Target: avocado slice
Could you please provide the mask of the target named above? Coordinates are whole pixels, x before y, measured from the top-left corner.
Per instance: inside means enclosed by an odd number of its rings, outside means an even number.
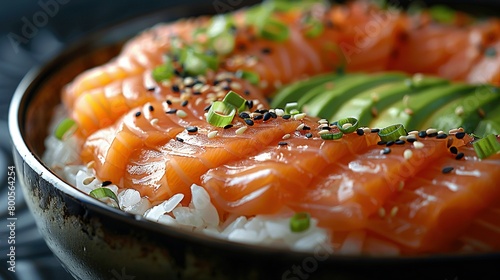
[[[354,117],[358,119],[359,124],[364,125],[368,125],[374,119],[374,114],[383,110],[392,104],[404,98],[405,95],[411,95],[432,87],[443,85],[449,83],[446,79],[435,77],[418,76],[416,75],[401,81],[397,81],[372,88],[361,93],[344,103],[341,107],[334,115],[332,120],[335,120],[347,117]]]
[[[375,120],[371,122],[371,127],[385,127],[395,123],[395,122],[403,124],[407,129],[411,130],[424,128],[423,125],[428,116],[441,107],[449,102],[462,96],[466,95],[475,90],[476,86],[464,84],[453,84],[449,85],[443,85],[425,90],[411,96],[405,105],[402,99],[395,103],[390,107],[381,112]]]
[[[467,133],[473,133],[484,115],[487,115],[495,109],[500,99],[500,94],[496,88],[492,86],[487,85],[485,86],[478,86],[475,91],[473,91],[466,95],[445,105],[433,113],[424,123],[423,127],[432,127],[441,130],[448,130],[452,128],[462,127]]]
[[[500,103],[497,103],[495,109],[491,110],[491,112],[486,114],[485,119],[481,120],[476,128],[475,127],[474,134],[475,134],[481,137],[491,134],[499,135],[500,133]]]
[[[325,74],[319,75],[295,82],[289,85],[284,87],[275,93],[272,98],[271,105],[272,108],[284,108],[287,103],[292,102],[297,102],[300,97],[311,89],[319,85],[334,81],[343,76],[335,73],[327,73]]]
[[[321,117],[330,120],[341,105],[348,100],[360,93],[376,86],[396,81],[402,81],[407,77],[404,73],[398,72],[392,72],[388,73],[363,76],[358,77],[346,82],[340,83],[332,89],[317,95],[312,99],[308,101],[306,105],[304,105],[303,110],[310,115]]]
[[[356,81],[360,81],[360,79],[364,79],[368,76],[364,74],[355,73],[357,74],[351,74],[340,77],[336,80],[325,83],[312,88],[307,92],[304,93],[297,101],[299,106],[307,111],[308,103],[312,100],[325,93],[330,91],[338,85],[342,85]]]

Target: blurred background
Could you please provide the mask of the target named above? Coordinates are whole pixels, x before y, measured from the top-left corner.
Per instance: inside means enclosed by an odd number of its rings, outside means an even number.
[[[8,166],[12,164],[7,125],[7,114],[11,97],[22,78],[29,70],[47,62],[67,46],[74,43],[87,34],[111,25],[145,14],[179,5],[189,6],[208,2],[200,0],[132,0],[110,1],[84,0],[19,0],[15,1],[3,1],[0,5],[0,264],[0,279],[19,279],[26,280],[49,279],[71,279],[49,250],[39,235],[35,223],[23,201],[21,190],[17,187],[16,206],[16,213],[18,220],[16,231],[16,273],[8,272],[6,262],[7,247],[5,242],[8,231],[6,224],[7,209],[6,172]],[[498,0],[443,0],[439,1],[424,1],[428,4],[451,3],[458,8],[466,3],[469,11],[473,1],[473,10],[486,11],[489,4],[497,3]],[[224,11],[228,7],[239,7],[256,2],[252,0],[209,0],[214,8],[205,12],[211,14]],[[402,1],[406,3],[416,3],[412,0]]]

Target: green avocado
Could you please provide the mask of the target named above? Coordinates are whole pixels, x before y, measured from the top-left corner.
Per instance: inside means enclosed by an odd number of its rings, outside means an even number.
[[[449,85],[443,85],[431,88],[410,96],[407,100],[403,101],[402,100],[395,103],[380,113],[376,119],[371,123],[371,127],[385,127],[394,123],[395,122],[403,124],[407,129],[412,130],[422,128],[425,120],[432,114],[441,107],[450,102],[465,95],[469,94],[475,90],[477,86],[462,84],[453,84]]]
[[[416,75],[402,81],[398,81],[385,84],[367,90],[346,101],[334,115],[332,120],[336,120],[347,117],[353,117],[357,118],[360,125],[369,125],[378,112],[382,111],[392,104],[404,98],[420,92],[429,88],[447,84],[450,82],[442,78],[421,76],[422,75]]]
[[[337,83],[331,90],[325,91],[321,94],[317,94],[303,106],[303,111],[311,115],[327,119],[330,120],[343,103],[360,93],[377,86],[397,81],[401,81],[407,78],[405,74],[398,72],[393,72],[391,73],[377,74],[357,77],[347,82],[341,83]],[[299,99],[299,106],[301,103]]]
[[[500,94],[495,87],[487,85],[488,86],[479,86],[473,91],[466,95],[443,106],[432,114],[424,123],[423,127],[432,127],[441,130],[448,130],[451,128],[461,127],[468,133],[473,133],[483,117],[489,115],[495,108],[498,112],[498,106],[500,98]],[[499,118],[496,119],[498,122]]]
[[[330,82],[334,82],[343,76],[335,73],[328,73],[320,75],[301,80],[284,87],[277,92],[273,97],[270,105],[274,108],[285,108],[286,103],[293,102],[297,102],[306,92],[310,91],[313,87],[324,85]]]

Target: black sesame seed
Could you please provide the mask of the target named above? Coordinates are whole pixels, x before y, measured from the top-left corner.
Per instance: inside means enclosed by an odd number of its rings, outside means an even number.
[[[271,53],[271,49],[266,47],[267,48],[264,48],[260,51],[264,54],[270,54]]]
[[[251,100],[247,100],[246,102],[246,106],[250,109],[252,109],[254,105],[253,101]]]
[[[282,146],[288,145],[288,143],[283,141],[281,141],[277,144],[279,145]]]
[[[141,112],[139,111],[140,112],[136,112],[135,115],[136,117],[140,117],[141,116]]]
[[[385,141],[380,141],[376,144],[379,145],[386,145],[387,142]]]
[[[214,86],[216,86],[221,82],[218,80],[214,80],[213,83]]]
[[[244,89],[244,94],[248,96],[249,94],[250,96],[250,92],[247,88],[245,91]]]
[[[171,109],[167,111],[166,110],[166,114],[175,114],[177,111],[177,109]]]
[[[290,119],[291,117],[291,115],[286,114],[281,117],[284,119]]]
[[[263,114],[269,111],[266,109],[258,109],[253,112]]]
[[[443,139],[447,138],[448,135],[444,133],[440,133],[442,134],[438,134],[437,137],[439,139]]]
[[[304,135],[308,138],[311,138],[313,136],[312,133],[307,133]]]
[[[181,104],[182,107],[184,107],[188,105],[188,100],[184,100]]]
[[[388,141],[386,144],[387,147],[392,146],[394,143],[395,145],[395,142],[391,140],[392,141]]]
[[[406,144],[405,143],[405,141],[403,140],[397,140],[396,139],[395,144],[400,145]]]
[[[261,114],[257,114],[259,115],[255,115],[253,118],[254,120],[258,120],[263,119],[263,115]]]
[[[241,112],[239,115],[239,117],[243,119],[250,118],[250,115],[249,114],[245,112]]]
[[[419,131],[418,134],[419,137],[424,138],[428,135],[427,134],[426,131]]]
[[[110,181],[103,181],[102,183],[102,187],[108,186],[112,184],[112,182]]]
[[[412,143],[418,140],[415,138],[407,138],[407,140],[406,141],[410,143]]]
[[[209,105],[204,108],[204,111],[209,111],[212,105],[211,104]]]
[[[458,139],[463,139],[465,136],[465,132],[459,132],[455,134],[455,137]]]
[[[173,92],[175,93],[179,93],[180,91],[180,89],[178,85],[172,85],[172,87],[171,87]]]
[[[371,133],[377,133],[381,130],[377,128],[373,128],[372,130],[371,128]]]
[[[271,114],[269,112],[265,112],[267,113],[264,113],[263,118],[264,121],[269,121],[267,120],[271,119]]]
[[[442,169],[442,173],[445,174],[449,173],[455,168],[451,167],[445,167]]]
[[[154,91],[155,91],[156,87],[150,87],[146,89],[148,90],[147,91],[151,92]]]
[[[232,128],[234,126],[231,124],[229,124],[225,126],[222,128],[227,129]]]
[[[461,152],[457,154],[455,158],[457,160],[459,160],[463,158],[464,157],[464,153]]]
[[[178,76],[179,77],[183,76],[183,73],[177,69],[174,70],[174,75]]]
[[[180,138],[181,137],[176,137],[176,140],[180,142],[184,142],[184,139]]]
[[[198,128],[195,126],[187,126],[186,129],[188,132],[193,133],[194,133],[198,131]]]
[[[391,149],[387,147],[383,149],[382,152],[384,154],[389,154],[391,151]]]
[[[232,90],[230,89],[232,88],[228,85],[227,85],[222,88],[222,89],[226,91]]]
[[[272,118],[276,119],[277,118],[277,114],[273,112],[269,112],[269,114],[270,114]]]
[[[429,137],[437,137],[438,133],[436,132],[432,133],[426,135]]]
[[[453,146],[449,148],[450,152],[453,154],[457,154],[458,152],[458,151],[457,147]]]
[[[167,99],[166,102],[168,105],[172,105],[172,101]]]
[[[312,129],[308,126],[304,125],[302,129],[303,130],[310,130]]]
[[[150,112],[153,112],[154,110],[154,108],[151,104],[148,108]]]
[[[357,135],[361,136],[364,135],[364,130],[360,128],[359,127],[356,131]]]
[[[253,126],[254,124],[253,120],[249,119],[245,119],[245,123],[250,126]]]
[[[193,95],[200,95],[203,94],[199,91],[195,91],[194,90]]]

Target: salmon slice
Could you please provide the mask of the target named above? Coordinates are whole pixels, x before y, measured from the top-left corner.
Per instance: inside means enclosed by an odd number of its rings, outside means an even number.
[[[300,200],[304,196],[308,196],[311,191],[309,187],[320,172],[344,156],[354,153],[359,153],[367,149],[368,145],[372,145],[376,139],[375,135],[360,136],[350,135],[344,139],[337,141],[326,141],[319,138],[308,138],[304,135],[311,132],[297,131],[285,140],[279,139],[256,155],[246,159],[212,169],[203,176],[202,184],[211,195],[216,206],[224,211],[241,215],[253,215],[263,211],[270,214],[285,205],[289,206],[292,202]]]
[[[479,213],[474,219],[464,232],[458,237],[458,241],[460,248],[459,250],[465,252],[491,252],[500,250],[500,200],[497,200],[493,205]]]
[[[122,171],[124,180],[123,187],[136,189],[153,201],[163,200],[176,193],[185,193],[185,201],[189,201],[189,189],[192,184],[201,184],[201,177],[207,171],[232,161],[241,159],[257,153],[286,134],[292,133],[301,122],[279,118],[264,122],[257,122],[242,134],[237,134],[236,130],[247,125],[240,121],[235,123],[234,127],[226,129],[215,129],[207,123],[199,125],[197,133],[182,132],[177,135],[175,140],[171,140],[163,145],[158,145],[142,151],[137,149],[126,162],[126,166]],[[151,184],[141,178],[148,177],[149,170],[162,170],[162,176],[158,182]],[[207,135],[212,131],[218,131],[218,136],[211,138]]]
[[[489,208],[492,203],[500,198],[500,191],[495,183],[500,179],[500,172],[490,172],[498,169],[500,157],[495,155],[487,159],[478,160],[471,145],[458,147],[459,152],[465,153],[464,159],[459,160],[455,159],[455,155],[450,153],[438,160],[428,168],[406,181],[402,190],[383,205],[384,212],[389,214],[382,217],[374,215],[368,220],[368,228],[372,231],[403,246],[407,252],[413,253],[432,252],[441,252],[453,249],[453,242],[472,222],[481,211]],[[448,167],[455,168],[449,172],[444,171]]]

